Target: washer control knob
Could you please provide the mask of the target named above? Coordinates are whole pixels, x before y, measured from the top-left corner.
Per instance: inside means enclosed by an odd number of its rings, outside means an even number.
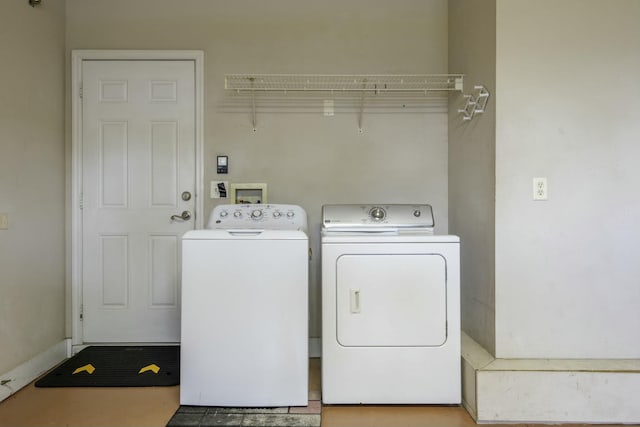
[[[234,215],[235,218],[240,218],[242,215],[241,211],[235,211],[233,215]]]
[[[258,209],[251,211],[251,216],[253,219],[257,219],[261,218],[263,214],[262,210]]]
[[[290,212],[287,212],[286,216],[289,218],[293,218],[295,214],[294,213],[293,211],[288,211]]]
[[[228,216],[228,212],[224,210],[220,212],[220,217],[223,218],[227,217]]]
[[[419,209],[415,209],[417,210],[414,210],[413,215],[416,217],[420,217],[421,215],[421,211]]]
[[[282,214],[280,213],[282,212],[276,211],[273,213],[273,217],[276,218],[280,218]]]
[[[380,221],[384,219],[386,215],[386,213],[383,208],[379,207],[375,207],[370,210],[370,215],[375,221]]]

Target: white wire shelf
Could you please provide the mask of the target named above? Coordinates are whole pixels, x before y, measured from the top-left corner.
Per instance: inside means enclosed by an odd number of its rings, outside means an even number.
[[[374,94],[395,93],[420,93],[427,94],[433,91],[463,91],[463,74],[429,74],[407,75],[330,75],[308,74],[227,74],[225,78],[225,89],[238,92],[287,92],[291,91],[340,93],[341,92],[350,92]]]
[[[358,129],[362,133],[362,126],[364,107],[366,99],[385,98],[389,96],[414,98],[421,97],[426,98],[452,91],[463,91],[464,74],[425,74],[403,75],[367,75],[363,74],[353,75],[289,74],[226,74],[225,79],[225,88],[228,92],[240,95],[249,95],[251,99],[252,121],[254,131],[256,131],[256,94],[286,95],[290,93],[303,94],[316,96],[320,95],[339,98],[346,96],[359,98]]]

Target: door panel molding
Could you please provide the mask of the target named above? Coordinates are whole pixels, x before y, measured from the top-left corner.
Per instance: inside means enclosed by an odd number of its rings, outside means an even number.
[[[82,78],[83,61],[94,60],[132,60],[172,60],[193,61],[195,72],[195,181],[195,228],[202,228],[203,224],[204,178],[203,161],[204,124],[204,52],[195,50],[169,50],[165,51],[155,50],[73,50],[71,54],[71,107],[72,111],[71,136],[71,183],[69,214],[68,219],[71,225],[70,242],[68,253],[71,263],[67,272],[67,283],[71,283],[70,298],[70,308],[72,345],[79,346],[83,345],[82,314],[82,255],[83,251],[82,242],[82,160]],[[158,102],[168,102],[170,85],[165,82],[158,82]]]

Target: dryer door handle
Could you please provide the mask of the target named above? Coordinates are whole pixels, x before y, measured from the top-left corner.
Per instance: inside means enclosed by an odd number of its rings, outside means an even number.
[[[360,307],[360,290],[358,289],[350,289],[350,310],[352,314],[358,314],[361,312]]]

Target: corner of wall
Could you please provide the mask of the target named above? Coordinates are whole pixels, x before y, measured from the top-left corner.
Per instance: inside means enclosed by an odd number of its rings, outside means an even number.
[[[462,329],[491,352],[495,352],[495,101],[496,67],[495,58],[496,0],[486,0],[470,2],[462,0],[450,0],[449,5],[449,72],[465,73],[464,94],[475,94],[474,86],[483,85],[489,90],[490,94],[484,113],[476,115],[472,120],[464,120],[457,110],[464,106],[464,97],[460,94],[449,97],[449,143],[449,199],[450,233],[461,236],[461,285]]]

